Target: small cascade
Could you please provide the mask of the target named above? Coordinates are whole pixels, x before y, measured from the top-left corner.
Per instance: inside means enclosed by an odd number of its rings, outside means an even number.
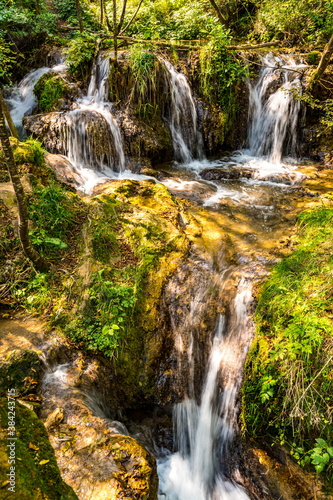
[[[168,79],[171,92],[171,115],[169,124],[173,142],[173,146],[176,160],[186,164],[191,162],[195,159],[204,159],[203,146],[202,134],[198,131],[198,121],[196,108],[190,87],[186,78],[182,73],[178,72],[170,62],[162,59],[169,75]]]
[[[249,148],[253,156],[265,157],[273,164],[280,164],[283,156],[296,156],[297,129],[298,119],[301,107],[301,102],[293,97],[293,91],[301,91],[301,80],[302,74],[299,70],[307,65],[298,64],[291,58],[276,56],[269,54],[262,58],[263,67],[258,81],[255,86],[250,86],[250,106],[249,111],[251,118],[251,126],[249,132]]]
[[[37,104],[34,92],[33,93],[34,87],[42,75],[51,71],[60,72],[66,68],[65,64],[62,63],[52,67],[43,67],[36,70],[33,70],[26,75],[17,87],[13,88],[10,97],[6,99],[14,124],[23,138],[25,135],[22,125],[22,120],[25,115],[30,115]]]
[[[244,278],[239,282],[236,296],[231,305],[231,312],[229,321],[220,314],[214,336],[204,384],[202,390],[200,404],[190,395],[174,407],[174,425],[176,452],[160,459],[158,465],[160,480],[160,500],[248,500],[249,498],[244,489],[231,478],[236,477],[238,472],[232,452],[232,447],[237,431],[237,419],[238,409],[236,399],[242,376],[242,368],[252,333],[252,329],[249,324],[248,309],[252,299],[250,283]],[[221,397],[219,388],[222,380],[223,390]]]
[[[108,101],[108,81],[110,68],[108,58],[103,59],[99,56],[93,68],[87,95],[76,102],[78,108],[66,113],[66,121],[62,136],[63,149],[69,160],[81,174],[83,170],[87,174],[87,169],[93,169],[110,176],[115,172],[123,172],[125,168],[125,158],[122,139],[119,127],[112,114],[111,105]],[[107,130],[102,124],[98,125],[101,115],[107,124]]]

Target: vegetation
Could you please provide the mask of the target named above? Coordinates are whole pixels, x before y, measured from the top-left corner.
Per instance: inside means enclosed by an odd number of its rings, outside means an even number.
[[[333,235],[333,205],[327,198],[320,209],[304,212],[299,217],[299,226],[297,250],[277,265],[260,292],[256,314],[257,334],[248,357],[243,398],[244,404],[245,433],[260,439],[270,437],[281,443],[289,445],[294,456],[302,465],[311,463],[318,473],[325,472],[328,478],[332,478],[333,456],[332,428],[333,358],[333,261],[331,252]]]
[[[58,76],[47,73],[39,79],[34,88],[34,93],[38,101],[40,112],[48,112],[53,110],[59,107],[60,100],[65,97],[68,93],[68,86],[64,80]]]
[[[20,459],[15,462],[15,495],[27,500],[35,500],[37,495],[46,500],[55,500],[62,498],[69,500],[77,500],[77,497],[72,488],[65,483],[62,480],[53,449],[49,441],[47,433],[44,426],[33,411],[25,407],[16,401],[13,411],[15,415],[16,436],[15,445],[16,456]],[[0,457],[0,479],[3,486],[3,490],[10,495],[7,488],[10,469],[9,453],[6,444],[6,435],[5,430],[8,426],[8,402],[6,394],[6,398],[0,398],[0,429],[1,434]]]

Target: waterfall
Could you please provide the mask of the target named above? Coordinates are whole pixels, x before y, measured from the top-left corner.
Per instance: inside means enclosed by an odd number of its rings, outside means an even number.
[[[250,284],[243,277],[238,284],[237,293],[231,305],[231,320],[227,321],[220,313],[214,336],[204,384],[202,389],[200,405],[195,401],[194,397],[188,397],[174,407],[174,424],[176,452],[160,459],[158,465],[160,480],[160,500],[250,500],[242,487],[230,478],[231,470],[237,477],[237,471],[232,464],[232,446],[237,430],[237,409],[236,398],[241,380],[242,368],[253,330],[249,327],[248,309],[252,299]],[[219,380],[223,380],[223,392],[221,397],[219,390]]]
[[[98,57],[96,62],[93,67],[87,94],[85,97],[81,98],[76,101],[77,108],[67,113],[65,128],[62,133],[62,141],[63,145],[62,149],[66,152],[68,159],[79,172],[84,173],[89,177],[87,169],[97,170],[110,176],[115,172],[123,172],[125,169],[125,157],[120,129],[112,114],[112,105],[108,102],[109,76],[110,69],[108,58],[102,58]],[[90,131],[89,122],[93,122],[95,113],[103,117],[107,125],[109,133],[109,137],[105,137],[105,130],[101,129],[101,142],[107,140],[106,152],[100,150],[101,148],[94,142],[93,135]]]
[[[36,84],[42,75],[51,71],[60,72],[66,68],[66,64],[58,64],[52,67],[43,67],[29,72],[23,79],[18,86],[12,89],[10,96],[6,101],[8,105],[12,119],[22,138],[25,136],[24,130],[22,126],[22,120],[25,115],[31,114],[37,103],[35,95],[33,91]]]
[[[251,119],[248,142],[250,151],[253,156],[261,157],[266,156],[271,163],[277,164],[281,163],[283,155],[290,155],[295,158],[296,152],[297,130],[298,119],[301,107],[300,101],[294,98],[293,91],[301,91],[301,79],[302,73],[298,69],[305,68],[304,64],[297,65],[291,58],[276,56],[269,54],[262,58],[262,68],[257,84],[250,87],[250,102],[249,111]]]
[[[172,138],[174,151],[176,160],[186,164],[191,162],[195,159],[201,159],[204,157],[203,150],[203,142],[201,133],[198,130],[198,121],[196,108],[190,87],[186,78],[183,74],[177,71],[171,63],[163,59],[161,59],[166,68],[169,75],[168,79],[171,93],[171,115],[169,124]]]

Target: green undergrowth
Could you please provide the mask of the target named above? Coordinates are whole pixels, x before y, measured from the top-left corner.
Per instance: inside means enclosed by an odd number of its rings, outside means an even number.
[[[200,60],[199,87],[201,95],[215,108],[217,107],[221,143],[223,143],[225,135],[230,129],[237,110],[237,89],[239,85],[248,75],[247,64],[239,58],[231,51],[227,48],[231,40],[231,35],[229,30],[222,30],[219,28],[213,31],[214,35],[209,42],[202,47],[199,54]]]
[[[66,484],[62,480],[53,449],[49,441],[46,429],[33,411],[24,407],[12,398],[0,398],[0,464],[1,498],[20,498],[20,500],[78,500],[72,488]],[[8,440],[9,430],[14,428],[9,427],[8,416],[15,416],[14,440]],[[8,476],[12,472],[12,477]],[[8,482],[12,478],[12,483]]]
[[[138,331],[146,326],[142,325],[150,316],[152,329],[157,317],[156,286],[160,295],[165,278],[172,266],[162,272],[160,262],[166,255],[173,257],[174,252],[180,253],[184,241],[177,224],[172,224],[160,214],[163,208],[179,213],[177,205],[164,187],[148,183],[144,186],[128,180],[114,188],[106,194],[94,199],[90,205],[90,225],[84,239],[90,250],[90,262],[88,266],[84,262],[81,270],[88,282],[85,292],[85,299],[79,306],[80,314],[72,315],[68,322],[68,312],[58,316],[56,322],[66,323],[65,332],[72,340],[90,350],[98,350],[110,357],[118,357],[119,350],[135,348],[138,342],[142,342]],[[150,282],[153,275],[154,283]]]
[[[60,76],[50,73],[46,73],[39,79],[34,88],[34,93],[37,99],[40,112],[49,112],[58,108],[60,103],[60,100],[68,95],[69,89],[67,84]]]
[[[295,459],[303,466],[311,466],[319,473],[323,473],[329,481],[333,482],[333,427],[332,423],[333,407],[333,258],[332,250],[333,238],[333,206],[330,199],[324,199],[321,208],[301,213],[298,218],[297,249],[288,257],[275,266],[272,273],[260,291],[256,313],[257,332],[250,351],[246,367],[243,394],[244,433],[263,441],[269,437],[281,444],[286,443]]]

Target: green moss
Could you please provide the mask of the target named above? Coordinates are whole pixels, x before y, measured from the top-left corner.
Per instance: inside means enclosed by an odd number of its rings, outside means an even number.
[[[8,479],[7,475],[10,470],[7,435],[8,421],[8,399],[0,399],[1,438],[0,443],[0,481],[2,485],[2,490],[9,498],[13,497],[25,500],[77,500],[77,496],[72,489],[62,481],[53,450],[49,442],[47,433],[44,426],[34,413],[17,402],[15,404],[15,453],[16,459],[14,464],[15,468],[15,493],[12,495],[8,488],[10,484],[3,486]]]
[[[23,351],[14,351],[9,354],[6,359],[0,361],[0,396],[5,397],[8,389],[15,388],[18,395],[22,396],[36,390],[42,370],[41,363],[38,353],[36,351],[28,350]]]
[[[316,50],[312,50],[314,51],[309,52],[307,56],[307,60],[308,64],[312,65],[316,65],[319,63],[320,57],[320,52]]]
[[[249,436],[261,437],[269,435],[282,442],[286,441],[299,450],[296,457],[302,465],[307,463],[318,445],[316,440],[324,438],[331,447],[333,431],[331,410],[333,403],[333,373],[332,369],[333,351],[333,261],[332,254],[333,232],[333,207],[327,200],[321,208],[303,213],[299,216],[299,228],[297,238],[297,250],[277,265],[260,291],[256,313],[257,333],[249,354],[245,372],[245,382],[243,392],[243,414],[245,431]],[[326,464],[324,469],[329,477],[333,466],[333,457],[330,464]]]
[[[34,88],[34,93],[37,99],[40,111],[44,112],[48,112],[56,110],[60,103],[69,93],[69,88],[67,84],[60,76],[53,73],[46,73],[39,79]]]
[[[77,342],[81,342],[87,349],[100,350],[109,356],[118,356],[123,367],[131,363],[122,351],[125,344],[136,350],[142,350],[146,330],[153,331],[156,326],[159,300],[166,277],[172,272],[188,247],[188,242],[178,224],[179,206],[164,186],[148,182],[123,181],[115,184],[102,195],[93,199],[90,207],[89,224],[85,238],[86,243],[91,249],[92,260],[89,269],[89,275],[85,277],[86,284],[85,302],[80,317],[72,319],[66,329],[66,333]],[[137,352],[133,357],[138,358]]]

